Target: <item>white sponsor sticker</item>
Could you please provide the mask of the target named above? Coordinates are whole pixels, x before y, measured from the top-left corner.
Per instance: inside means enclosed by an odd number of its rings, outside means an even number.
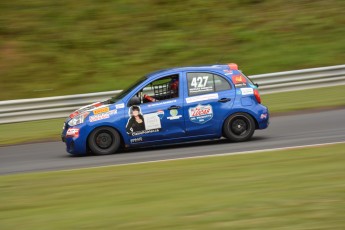
[[[197,96],[191,97],[186,98],[186,102],[189,103],[197,102],[202,101],[217,99],[218,99],[218,94],[216,93],[212,93],[214,94],[209,94]]]
[[[253,88],[240,88],[242,95],[253,95],[254,93]]]
[[[139,138],[130,139],[130,142],[133,143],[142,142],[143,140],[143,138],[141,137],[137,137]]]
[[[156,102],[152,104],[148,104],[148,107],[152,107],[164,105],[174,103],[176,103],[176,100],[170,100],[168,101]]]
[[[89,119],[90,122],[93,122],[109,118],[111,116],[107,113],[101,113],[103,114],[99,114],[92,116],[90,116]]]
[[[160,131],[160,129],[153,129],[149,130],[144,130],[136,132],[134,132],[130,135],[135,136],[146,134],[148,134],[155,133]]]
[[[116,110],[111,110],[108,112],[97,114],[89,117],[89,121],[92,122],[93,122],[105,119],[110,118],[111,115],[117,114],[117,110],[115,109]]]
[[[161,121],[157,113],[151,113],[149,114],[145,114],[143,115],[145,124],[145,130],[158,129],[162,128],[161,127]]]
[[[124,108],[124,103],[120,103],[122,104],[117,104],[116,107],[116,109],[119,109]]]

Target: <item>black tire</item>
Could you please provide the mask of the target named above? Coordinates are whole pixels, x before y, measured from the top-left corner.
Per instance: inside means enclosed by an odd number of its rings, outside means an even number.
[[[254,120],[249,114],[243,113],[235,113],[227,118],[225,122],[224,121],[223,130],[224,136],[230,140],[236,142],[241,142],[249,140],[253,135],[255,130],[255,124]]]
[[[120,145],[121,141],[120,135],[119,134],[116,130],[110,127],[99,127],[92,131],[92,132],[88,138],[88,144],[91,151],[93,153],[97,155],[106,155],[115,153],[118,149]]]

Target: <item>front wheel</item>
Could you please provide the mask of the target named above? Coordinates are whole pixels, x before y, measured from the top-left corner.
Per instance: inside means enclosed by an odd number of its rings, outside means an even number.
[[[93,130],[88,139],[88,144],[91,151],[93,153],[97,155],[106,155],[115,153],[118,149],[120,145],[121,141],[121,139],[119,133],[114,129],[110,127],[100,127]]]
[[[223,130],[224,136],[232,141],[239,142],[246,141],[250,139],[253,135],[255,130],[255,124],[254,120],[249,114],[243,113],[237,113],[228,117],[224,123],[223,128]]]

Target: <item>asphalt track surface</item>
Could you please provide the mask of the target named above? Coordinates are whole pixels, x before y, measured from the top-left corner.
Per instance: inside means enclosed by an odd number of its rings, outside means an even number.
[[[64,143],[60,142],[50,142],[20,145],[4,147],[0,147],[0,174],[7,174],[28,172],[47,171],[83,168],[101,166],[133,163],[163,160],[207,155],[248,151],[316,144],[345,141],[345,108],[327,111],[272,117],[269,128],[265,130],[257,130],[254,135],[251,141],[240,143],[231,143],[224,139],[177,145],[166,147],[161,147],[131,150],[127,150],[117,154],[105,156],[72,157],[66,153]]]

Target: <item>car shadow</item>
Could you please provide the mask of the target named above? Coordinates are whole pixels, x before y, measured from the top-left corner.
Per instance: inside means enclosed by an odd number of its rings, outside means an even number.
[[[223,138],[221,139],[213,139],[209,140],[197,141],[181,143],[176,144],[176,143],[172,144],[168,144],[157,146],[149,146],[145,147],[135,148],[122,149],[115,154],[117,154],[141,152],[156,150],[175,149],[187,148],[192,147],[197,147],[213,145],[218,145],[235,144],[239,144],[239,142],[232,142],[227,139]],[[265,137],[254,137],[248,142],[259,141],[265,139]]]
[[[232,142],[227,139],[223,138],[221,139],[214,139],[198,141],[179,143],[161,145],[153,146],[149,146],[133,148],[123,149],[124,148],[119,149],[116,153],[111,155],[125,154],[128,154],[140,152],[143,152],[159,150],[174,149],[188,148],[215,145],[237,144],[239,144],[239,142]],[[94,154],[90,153],[86,155],[66,155],[65,157],[75,158],[84,157],[95,157],[99,156]],[[246,142],[252,142],[260,141],[266,139],[266,137],[260,136],[256,137],[252,137],[249,141]]]

